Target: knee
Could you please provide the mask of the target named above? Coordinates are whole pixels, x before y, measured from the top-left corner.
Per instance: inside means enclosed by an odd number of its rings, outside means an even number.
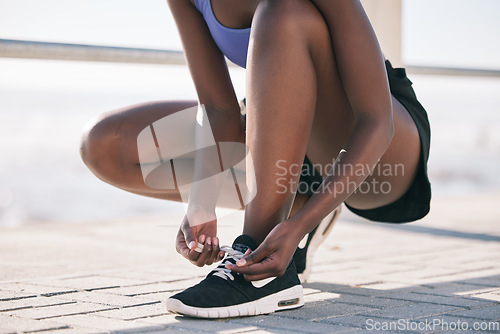
[[[116,116],[108,114],[104,114],[93,119],[86,124],[83,130],[80,143],[80,154],[83,161],[87,166],[96,176],[101,177],[105,170],[110,169],[110,165],[112,158],[116,153],[120,140],[120,123]]]
[[[308,0],[266,0],[261,3],[257,9],[252,27],[256,35],[261,35],[262,39],[277,37],[281,41],[287,37],[294,40],[306,34],[317,33],[319,29],[326,29],[326,23],[323,17],[317,8]]]

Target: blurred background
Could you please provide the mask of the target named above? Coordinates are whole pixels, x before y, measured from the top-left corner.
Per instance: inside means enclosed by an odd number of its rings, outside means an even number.
[[[89,172],[79,157],[80,132],[88,120],[104,112],[144,101],[176,99],[194,99],[196,94],[186,66],[180,65],[33,59],[6,57],[0,58],[0,227],[53,221],[76,222],[109,219],[121,219],[183,212],[181,205],[130,194],[103,183]],[[432,140],[429,172],[435,197],[464,197],[496,195],[500,193],[500,24],[500,2],[496,0],[398,0],[400,13],[397,48],[394,61],[408,67],[409,75],[419,98],[428,111],[432,129]],[[165,0],[84,0],[0,0],[0,39],[60,43],[82,44],[158,50],[182,50],[172,17]],[[238,97],[244,97],[244,71],[235,67],[230,67]],[[371,8],[375,0],[366,0],[366,6],[374,16],[380,8]]]

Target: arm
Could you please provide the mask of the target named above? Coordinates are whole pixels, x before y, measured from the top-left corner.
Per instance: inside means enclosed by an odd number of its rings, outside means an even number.
[[[335,50],[336,59],[345,90],[351,104],[356,120],[355,126],[344,148],[345,152],[336,163],[341,171],[344,165],[357,166],[361,164],[373,169],[388,147],[392,139],[394,132],[391,95],[384,63],[384,58],[372,27],[359,0],[311,0],[323,14],[327,23]],[[298,214],[296,218],[304,228],[302,233],[306,234],[315,227],[311,222],[319,221],[335,208],[347,199],[355,190],[369,175],[369,171],[365,169],[365,174],[358,173],[343,175],[335,173],[328,176],[322,184],[331,190],[313,197]],[[357,185],[347,190],[349,182]]]
[[[370,170],[363,168],[363,173],[354,169],[346,168],[349,174],[335,173],[344,170],[343,166],[368,166],[373,169],[388,147],[394,134],[391,97],[382,54],[376,37],[364,10],[358,0],[311,0],[322,13],[328,25],[335,52],[336,60],[344,87],[355,116],[355,126],[335,164],[334,168],[324,180],[321,191],[311,197],[304,207],[292,217],[276,226],[257,250],[247,256],[239,263],[240,267],[228,266],[232,270],[245,274],[247,279],[254,280],[282,274],[291,258],[300,240],[315,227],[317,223],[348,198],[369,175]]]
[[[214,42],[202,16],[189,0],[168,0],[168,4],[174,17],[180,34],[187,63],[197,91],[199,104],[205,106],[206,113],[200,113],[200,123],[206,124],[210,123],[215,142],[234,142],[241,138],[239,105],[232,84],[224,57]],[[182,225],[177,238],[177,251],[199,266],[211,263],[218,248],[214,243],[213,254],[198,253],[193,250],[193,241],[203,242],[216,236],[216,222],[214,214],[216,199],[213,191],[209,196],[203,196],[203,189],[196,189],[198,183],[194,182],[191,192],[195,196],[190,196],[187,215]],[[211,163],[209,156],[213,156],[213,151],[199,150],[195,155],[194,181],[203,179],[208,175],[216,174],[217,164]],[[198,147],[203,146],[203,142],[206,132],[200,134],[201,130],[198,126],[195,135],[195,142]],[[217,186],[216,178],[213,185]],[[204,160],[209,162],[204,164]]]

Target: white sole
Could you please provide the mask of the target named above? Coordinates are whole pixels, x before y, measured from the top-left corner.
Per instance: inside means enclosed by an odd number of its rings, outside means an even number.
[[[300,307],[304,305],[303,290],[300,284],[295,286],[273,294],[254,301],[236,305],[223,307],[203,308],[188,306],[183,303],[179,300],[170,298],[166,301],[167,311],[183,315],[200,318],[210,318],[210,319],[260,315],[261,314],[268,314],[277,311],[292,309]]]
[[[306,266],[303,272],[298,275],[301,283],[305,283],[309,278],[311,270],[312,262],[314,254],[319,246],[328,236],[331,233],[333,226],[338,219],[341,211],[341,206],[339,206],[322,220],[318,226],[316,232],[311,240],[307,251],[306,260]]]

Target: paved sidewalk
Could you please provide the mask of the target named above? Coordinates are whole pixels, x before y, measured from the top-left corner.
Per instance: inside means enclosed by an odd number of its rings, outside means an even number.
[[[181,217],[131,219],[127,221],[80,224],[46,224],[0,229],[0,333],[30,332],[57,333],[144,333],[148,332],[183,333],[352,333],[375,329],[389,329],[410,332],[454,332],[458,329],[474,329],[478,332],[500,332],[500,326],[500,195],[471,198],[439,198],[434,201],[432,213],[421,222],[399,226],[366,222],[345,210],[331,236],[319,250],[310,282],[304,285],[306,305],[301,309],[262,316],[211,321],[186,318],[166,313],[164,302],[171,295],[199,281],[210,270],[193,267],[174,252],[173,242]],[[242,214],[236,214],[220,222],[220,234],[223,244],[230,244],[241,228]]]

